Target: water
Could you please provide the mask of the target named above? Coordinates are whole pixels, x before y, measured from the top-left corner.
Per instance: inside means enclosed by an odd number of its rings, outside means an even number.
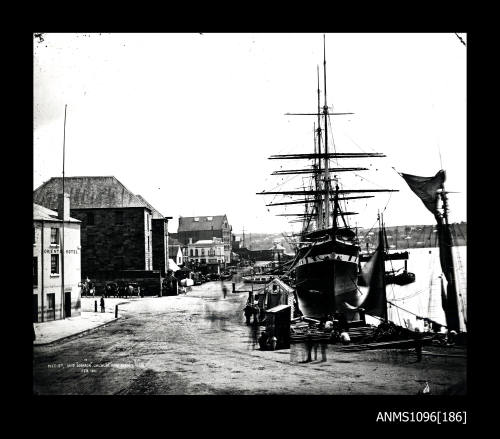
[[[424,321],[416,318],[412,313],[422,317],[427,317],[441,324],[446,324],[445,316],[441,303],[441,282],[439,277],[442,273],[439,258],[439,248],[416,248],[404,250],[409,252],[408,271],[414,273],[416,277],[415,282],[403,286],[388,284],[386,289],[387,300],[410,312],[406,312],[389,304],[388,311],[389,320],[404,327],[408,326],[412,329],[417,327],[424,331]],[[466,313],[467,307],[467,274],[466,270],[467,258],[466,246],[453,247],[457,287],[458,304],[462,330],[467,330],[463,317]],[[404,268],[404,261],[386,261],[386,270]],[[378,320],[367,316],[367,323],[378,324]],[[361,291],[366,292],[366,287],[360,287]]]

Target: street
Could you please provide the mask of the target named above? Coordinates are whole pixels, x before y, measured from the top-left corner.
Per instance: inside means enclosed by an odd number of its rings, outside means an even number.
[[[224,299],[220,282],[209,282],[195,287],[185,295],[137,299],[119,306],[119,319],[85,336],[47,346],[35,346],[33,353],[33,390],[35,394],[287,394],[416,394],[428,382],[432,393],[439,394],[464,379],[466,374],[465,359],[455,358],[424,357],[422,363],[415,363],[412,354],[391,351],[339,352],[330,344],[322,354],[318,348],[311,362],[306,362],[307,355],[302,344],[292,344],[290,349],[274,351],[259,351],[256,329],[246,325],[242,310],[248,297],[248,293],[232,293],[231,282],[227,282],[228,294]],[[81,308],[93,306],[93,299],[83,298]],[[250,284],[237,284],[236,289],[250,289]]]

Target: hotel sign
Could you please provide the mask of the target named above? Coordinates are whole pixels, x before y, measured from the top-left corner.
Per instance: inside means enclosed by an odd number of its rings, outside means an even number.
[[[53,248],[49,249],[44,249],[43,253],[48,254],[58,254],[60,253],[60,249],[58,248]],[[79,253],[78,249],[66,249],[65,252],[65,254],[79,254]]]

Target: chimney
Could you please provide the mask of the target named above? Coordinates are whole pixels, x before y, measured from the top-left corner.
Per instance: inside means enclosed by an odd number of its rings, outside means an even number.
[[[192,237],[189,237],[189,244],[190,244],[194,243],[193,242],[192,243],[193,239]]]
[[[58,218],[65,221],[68,221],[70,216],[70,195],[67,193],[62,194],[62,193],[58,195]]]

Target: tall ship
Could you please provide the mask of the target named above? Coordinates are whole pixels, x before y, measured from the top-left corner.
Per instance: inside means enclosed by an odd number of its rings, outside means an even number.
[[[347,173],[366,171],[367,167],[343,166],[344,162],[352,159],[385,157],[383,153],[369,152],[337,152],[331,130],[330,118],[354,113],[336,113],[328,106],[327,95],[326,47],[324,38],[323,45],[323,101],[321,106],[320,73],[317,66],[317,111],[308,113],[286,113],[286,115],[314,117],[314,150],[305,153],[272,155],[268,159],[277,160],[308,161],[309,165],[301,168],[275,171],[272,175],[299,175],[309,178],[309,185],[301,190],[277,191],[265,191],[257,194],[262,195],[279,195],[298,198],[292,201],[274,202],[266,206],[304,205],[304,212],[282,215],[298,217],[293,221],[302,223],[302,229],[298,236],[295,258],[290,268],[294,273],[298,307],[304,316],[316,318],[323,318],[338,312],[343,313],[347,320],[357,320],[357,307],[365,300],[357,285],[360,249],[356,228],[350,226],[349,217],[356,214],[345,207],[345,201],[375,197],[368,193],[381,192],[396,192],[392,189],[380,189],[348,188],[343,185],[341,176]]]

